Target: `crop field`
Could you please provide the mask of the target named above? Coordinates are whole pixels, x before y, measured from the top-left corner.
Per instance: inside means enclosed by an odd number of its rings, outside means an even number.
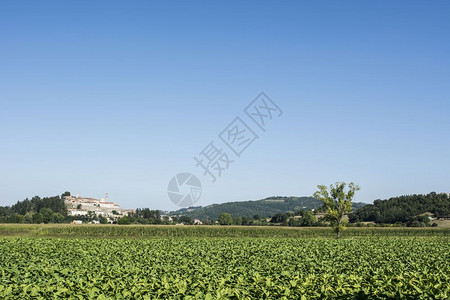
[[[270,226],[192,226],[136,225],[123,226],[111,225],[77,225],[63,224],[39,225],[17,224],[0,224],[0,236],[43,237],[78,237],[101,238],[184,238],[188,237],[209,238],[229,237],[236,238],[252,237],[265,238],[335,238],[335,234],[330,228],[318,227],[292,227]],[[343,232],[343,237],[351,238],[366,237],[389,237],[393,236],[402,237],[426,237],[433,236],[450,237],[450,228],[430,228],[381,227],[367,228],[350,227]]]
[[[0,299],[241,299],[448,299],[450,295],[450,238],[447,231],[435,231],[435,235],[422,231],[410,231],[409,236],[393,237],[388,235],[348,237],[340,240],[330,238],[254,237],[198,237],[193,236],[169,238],[83,237],[47,237],[4,235],[7,227],[3,227],[3,235],[0,239]],[[78,230],[92,228],[80,226]]]

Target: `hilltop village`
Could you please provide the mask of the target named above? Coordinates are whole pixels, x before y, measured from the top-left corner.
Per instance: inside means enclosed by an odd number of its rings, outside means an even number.
[[[117,204],[113,202],[109,202],[106,197],[99,200],[99,199],[83,197],[78,196],[63,196],[64,202],[67,208],[67,215],[75,217],[80,216],[88,216],[92,215],[101,216],[107,219],[108,223],[114,223],[118,219],[127,215],[135,211],[132,209],[123,209]],[[79,224],[83,222],[80,220],[75,220],[71,223]],[[97,221],[92,221],[95,223]]]

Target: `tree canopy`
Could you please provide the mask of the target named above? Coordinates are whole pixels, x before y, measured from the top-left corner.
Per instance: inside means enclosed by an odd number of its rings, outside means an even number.
[[[322,185],[317,186],[319,190],[314,193],[314,197],[322,201],[323,203],[323,208],[325,211],[325,215],[324,219],[329,222],[337,234],[337,238],[340,238],[340,234],[343,229],[345,229],[346,222],[347,221],[343,220],[344,215],[348,214],[352,212],[352,204],[351,202],[354,196],[356,191],[360,189],[360,187],[352,182],[348,185],[348,189],[349,190],[345,191],[346,183],[342,182],[336,182],[335,185],[330,185],[329,192],[326,186]]]
[[[57,196],[40,198],[39,196],[35,196],[30,199],[26,198],[25,200],[18,202],[10,207],[6,206],[4,207],[0,207],[0,222],[5,223],[23,223],[21,222],[30,223],[62,223],[67,217],[67,209],[63,199],[61,196]],[[65,195],[69,192],[67,192],[62,195]]]
[[[350,222],[362,222],[366,221],[378,223],[388,223],[386,224],[402,223],[409,224],[415,221],[416,217],[425,213],[431,213],[436,217],[447,215],[450,215],[450,198],[446,193],[439,194],[432,192],[426,195],[419,194],[399,196],[384,200],[375,200],[374,203],[360,208],[350,215],[349,218]]]

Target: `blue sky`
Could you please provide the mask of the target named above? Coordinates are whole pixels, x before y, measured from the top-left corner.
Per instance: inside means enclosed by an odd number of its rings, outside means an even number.
[[[354,200],[366,202],[406,194],[450,191],[449,131],[450,127],[450,38],[450,3],[445,1],[308,1],[226,1],[192,2],[154,1],[1,1],[0,13],[0,205],[10,205],[27,197],[57,195],[67,190],[75,194],[100,198],[109,192],[109,199],[127,208],[146,207],[172,210],[178,208],[167,197],[167,182],[179,172],[192,172],[202,181],[203,193],[197,205],[262,198],[274,195],[312,195],[318,184],[354,181],[362,187]],[[196,167],[193,158],[212,141],[219,141],[217,135],[237,116],[245,116],[242,109],[263,90],[285,113],[272,122],[265,133],[258,131],[259,137],[214,184]]]

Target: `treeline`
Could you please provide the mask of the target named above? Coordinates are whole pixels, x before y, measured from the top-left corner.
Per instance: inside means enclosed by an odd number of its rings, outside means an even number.
[[[221,213],[228,213],[233,217],[245,217],[251,220],[254,215],[258,215],[264,218],[268,218],[278,213],[292,212],[303,209],[306,210],[316,209],[322,205],[320,201],[312,197],[289,197],[275,196],[259,200],[247,201],[227,202],[218,204],[214,204],[203,207],[194,207],[184,208],[177,211],[171,212],[171,215],[185,215],[194,219],[205,220],[218,220]]]
[[[377,226],[394,225],[418,227],[431,225],[430,219],[450,215],[450,197],[446,194],[438,194],[433,192],[426,195],[413,195],[396,197],[385,200],[375,200],[373,204],[365,205],[349,215],[350,226],[363,226],[367,222]],[[207,218],[198,219],[189,215],[161,216],[160,211],[147,208],[139,208],[128,215],[117,219],[118,224],[162,224],[166,225],[181,224],[192,225],[196,224],[211,225],[217,224],[224,225],[250,225],[315,226],[325,226],[324,221],[316,217],[310,209],[298,209],[293,212],[275,212],[271,216],[256,214],[251,217],[247,216],[233,217],[231,213],[223,212],[215,218]],[[65,192],[61,196],[57,196],[41,198],[38,196],[18,202],[11,206],[0,206],[0,223],[68,223],[75,219],[88,223],[94,222],[103,223],[108,223],[108,219],[91,211],[85,216],[68,216],[63,197],[70,196],[70,192]],[[278,200],[278,197],[273,197],[269,200]]]
[[[322,225],[321,221],[317,219],[311,211],[299,210],[294,213],[278,213],[271,217],[266,218],[256,214],[252,217],[233,217],[228,213],[221,213],[218,219],[205,219],[199,220],[186,215],[172,216],[161,216],[160,211],[147,208],[138,208],[135,212],[118,219],[118,224],[122,225],[133,224],[152,224],[173,225],[177,224],[192,225],[213,225],[217,224],[222,225],[240,225],[249,226],[254,225],[258,226],[271,225],[294,226],[318,226]]]
[[[26,198],[25,200],[18,202],[10,207],[8,206],[0,206],[0,223],[62,223],[68,221],[67,210],[64,202],[63,197],[71,194],[67,192],[59,196],[41,198],[37,196],[30,199]]]
[[[122,218],[118,219],[118,224],[122,225],[131,224],[131,223],[136,224],[162,224],[169,225],[172,223],[169,218],[165,216],[162,218],[159,210],[152,210],[148,208],[137,208],[134,213],[132,212]]]
[[[434,192],[425,195],[411,195],[396,197],[385,200],[375,200],[373,204],[367,205],[357,210],[353,213],[349,215],[349,221],[353,223],[364,222],[374,222],[378,224],[401,224],[409,226],[428,226],[431,217],[433,218],[450,215],[450,197],[446,194],[438,194]],[[426,213],[432,214],[432,216],[427,215]]]
[[[314,215],[311,211],[302,210],[298,210],[293,213],[277,213],[271,217],[266,218],[256,214],[252,217],[248,217],[244,216],[240,217],[233,217],[228,213],[221,213],[217,220],[207,219],[201,220],[197,224],[210,225],[218,224],[221,225],[235,225],[252,226],[250,225],[258,226],[271,225],[294,226],[300,227],[301,226],[319,226],[321,223]],[[177,222],[189,225],[196,224],[196,218],[195,220],[187,216],[181,216],[173,220]]]
[[[161,216],[160,211],[158,210],[152,210],[148,208],[139,208],[134,211],[136,212],[131,212],[126,216],[119,218],[117,222],[120,225],[137,224],[170,225],[180,224],[182,223],[188,225],[192,225],[196,224],[195,220],[190,217],[186,216],[171,217],[167,216]],[[202,222],[198,222],[199,225]]]

